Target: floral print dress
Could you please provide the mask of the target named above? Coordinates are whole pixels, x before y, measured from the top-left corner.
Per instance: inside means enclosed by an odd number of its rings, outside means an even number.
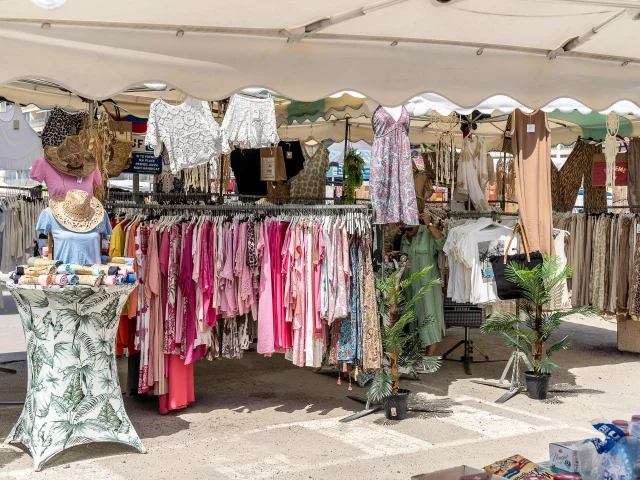
[[[409,114],[403,106],[400,118],[396,121],[383,107],[379,107],[375,110],[372,120],[374,135],[371,161],[370,182],[370,189],[376,224],[386,224],[402,222],[408,225],[418,225],[418,214],[417,203],[413,179],[413,170],[410,145],[408,134],[410,121]]]

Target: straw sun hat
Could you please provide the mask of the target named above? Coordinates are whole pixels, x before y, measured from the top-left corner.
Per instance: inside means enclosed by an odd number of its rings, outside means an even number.
[[[83,233],[89,232],[98,226],[102,221],[104,217],[104,210],[102,205],[98,199],[81,190],[70,190],[64,195],[52,197],[49,202],[49,206],[53,215],[60,224],[72,232]]]

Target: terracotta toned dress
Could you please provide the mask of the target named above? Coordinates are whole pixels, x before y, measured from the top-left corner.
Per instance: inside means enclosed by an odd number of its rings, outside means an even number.
[[[541,111],[529,115],[523,113],[519,110],[514,110],[514,125],[512,134],[513,152],[515,162],[516,184],[516,196],[520,214],[526,233],[531,251],[539,251],[544,254],[552,254],[554,250],[552,234],[551,167],[550,152],[550,131],[547,124],[546,114]]]

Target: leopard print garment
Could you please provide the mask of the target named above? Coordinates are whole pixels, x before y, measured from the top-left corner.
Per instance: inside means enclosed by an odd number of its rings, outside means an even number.
[[[41,137],[43,148],[50,146],[57,147],[61,145],[66,137],[70,135],[75,135],[79,134],[88,118],[87,112],[70,113],[58,107],[53,108],[50,116],[42,132]]]
[[[571,211],[584,178],[584,206],[601,206],[606,205],[606,187],[593,187],[592,182],[592,174],[593,156],[602,151],[601,146],[579,141],[575,145],[562,168],[558,170],[552,162],[551,167],[551,178],[552,202],[555,211]]]

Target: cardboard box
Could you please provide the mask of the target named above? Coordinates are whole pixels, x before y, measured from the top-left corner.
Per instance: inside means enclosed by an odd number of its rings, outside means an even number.
[[[461,477],[469,475],[487,473],[483,470],[466,466],[460,466],[452,468],[430,473],[415,476],[411,477],[411,480],[460,480]],[[504,480],[503,477],[493,475],[491,480]]]
[[[579,473],[578,456],[578,448],[582,441],[576,441],[574,442],[554,442],[549,445],[550,464],[553,471],[560,471],[572,473]]]
[[[511,480],[529,480],[527,479],[543,480],[548,479],[553,480],[553,474],[547,470],[520,455],[514,455],[514,456],[501,460],[485,467],[484,470]]]

